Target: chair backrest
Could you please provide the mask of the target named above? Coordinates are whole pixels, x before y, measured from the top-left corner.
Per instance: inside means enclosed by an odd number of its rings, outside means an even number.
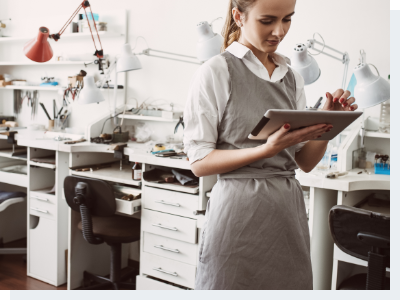
[[[114,193],[112,187],[105,181],[96,179],[76,176],[67,176],[64,181],[64,192],[67,203],[73,210],[80,212],[80,203],[76,197],[80,196],[85,198],[86,203],[85,203],[91,214],[95,216],[105,217],[114,216],[116,209],[116,202]]]
[[[356,236],[360,233],[365,233],[383,237],[390,240],[390,217],[385,215],[362,209],[341,205],[337,205],[330,210],[329,217],[329,225],[332,237],[336,245],[344,252],[360,259],[368,261],[368,253],[372,248],[363,242]],[[387,256],[386,267],[390,267],[390,247],[381,250],[383,255]]]

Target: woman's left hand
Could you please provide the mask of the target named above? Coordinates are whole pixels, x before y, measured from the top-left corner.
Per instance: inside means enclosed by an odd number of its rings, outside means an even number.
[[[332,94],[328,92],[327,94],[326,92],[327,101],[326,101],[322,110],[331,111],[354,111],[358,108],[358,104],[352,104],[356,101],[354,97],[349,98],[352,92],[348,91],[343,91],[343,89],[339,89]]]

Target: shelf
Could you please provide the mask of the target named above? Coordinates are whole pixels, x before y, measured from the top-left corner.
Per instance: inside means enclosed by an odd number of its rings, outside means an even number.
[[[0,43],[29,41],[30,40],[34,38],[34,36],[24,36],[22,37],[0,37]],[[78,38],[91,37],[91,33],[89,32],[85,32],[81,33],[68,33],[62,34],[61,39],[69,38],[68,39],[74,38]],[[124,35],[122,34],[121,34],[113,32],[103,31],[99,31],[98,33],[100,37],[119,37]],[[51,39],[49,39],[50,42],[55,42]]]
[[[181,185],[166,183],[160,183],[148,182],[143,180],[144,184],[147,186],[154,187],[162,189],[166,189],[176,191],[188,193],[193,194],[198,194],[199,190],[199,187],[193,188],[186,187]]]
[[[9,85],[3,88],[0,88],[1,91],[1,89],[20,90],[32,90],[49,91],[57,91],[61,89],[65,89],[65,87],[57,86],[23,86],[13,85]]]
[[[19,61],[1,62],[0,60],[0,66],[32,66],[51,65],[82,65],[90,63],[92,61],[51,61],[43,63],[41,63],[30,61]],[[95,64],[89,64],[91,65],[86,65],[89,66],[98,66]],[[95,58],[92,59],[95,60]]]
[[[23,187],[27,187],[28,185],[28,175],[22,174],[13,173],[9,172],[1,171],[0,172],[1,183],[5,183],[7,184],[19,186]]]
[[[66,88],[67,87],[57,86],[23,86],[13,85],[9,85],[3,88],[0,88],[0,90],[7,90],[5,89],[14,90],[31,90],[50,91],[54,91],[65,90]],[[122,87],[117,88],[122,91],[123,87]],[[99,89],[102,90],[109,90],[106,88],[102,88],[104,89]],[[113,90],[113,88],[110,88],[110,90]]]
[[[71,169],[71,174],[74,175],[93,178],[114,182],[123,183],[135,186],[140,186],[142,181],[136,181],[132,180],[132,166],[128,166],[124,165],[122,170],[120,170],[119,162],[111,167],[98,170],[91,172],[90,171],[86,172],[72,171]]]
[[[390,133],[383,133],[375,131],[365,131],[365,137],[383,138],[387,138],[390,139]],[[348,131],[344,131],[340,134],[344,135],[348,135],[349,132]]]
[[[15,159],[27,161],[27,149],[25,148],[16,148],[14,152],[13,151],[12,149],[0,149],[0,157],[5,157]]]
[[[53,164],[41,163],[30,161],[29,164],[31,166],[35,166],[43,168],[53,169],[54,170],[56,169],[56,165]]]
[[[390,175],[384,175],[374,174],[374,169],[369,169],[367,170],[373,173],[370,175],[364,173],[362,174],[357,174],[364,169],[354,169],[349,171],[348,170],[348,174],[335,179],[330,179],[326,178],[322,175],[310,173],[305,173],[301,171],[296,171],[296,179],[298,179],[301,185],[311,187],[335,190],[349,192],[349,191],[366,190],[390,190]]]
[[[366,132],[365,136],[367,137],[384,138],[389,138],[390,140],[390,133],[384,133],[378,132],[366,131]]]
[[[135,115],[131,115],[125,114],[124,119],[138,120],[149,121],[169,122],[173,122],[175,123],[179,121],[179,119],[171,119],[159,117],[145,116]],[[122,119],[123,116],[122,115],[118,115],[118,118]]]

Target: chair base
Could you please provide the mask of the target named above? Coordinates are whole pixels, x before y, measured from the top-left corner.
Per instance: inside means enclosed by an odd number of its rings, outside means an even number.
[[[8,255],[23,254],[27,254],[27,248],[4,248],[3,238],[0,238],[0,255]]]
[[[114,290],[135,290],[136,288],[135,278],[137,274],[136,269],[131,269],[123,275],[121,277],[119,282],[113,282],[108,278],[103,276],[97,275],[84,271],[84,286],[79,290],[105,290],[109,289]],[[129,278],[133,280],[132,282],[128,282]],[[97,284],[92,285],[93,282]]]

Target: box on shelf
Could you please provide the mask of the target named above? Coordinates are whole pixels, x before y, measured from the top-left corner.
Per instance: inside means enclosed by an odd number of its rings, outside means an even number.
[[[83,80],[84,76],[77,75],[75,76],[69,76],[68,79],[68,85],[70,85],[72,87],[76,87],[78,82],[79,82],[79,85],[83,87]]]

